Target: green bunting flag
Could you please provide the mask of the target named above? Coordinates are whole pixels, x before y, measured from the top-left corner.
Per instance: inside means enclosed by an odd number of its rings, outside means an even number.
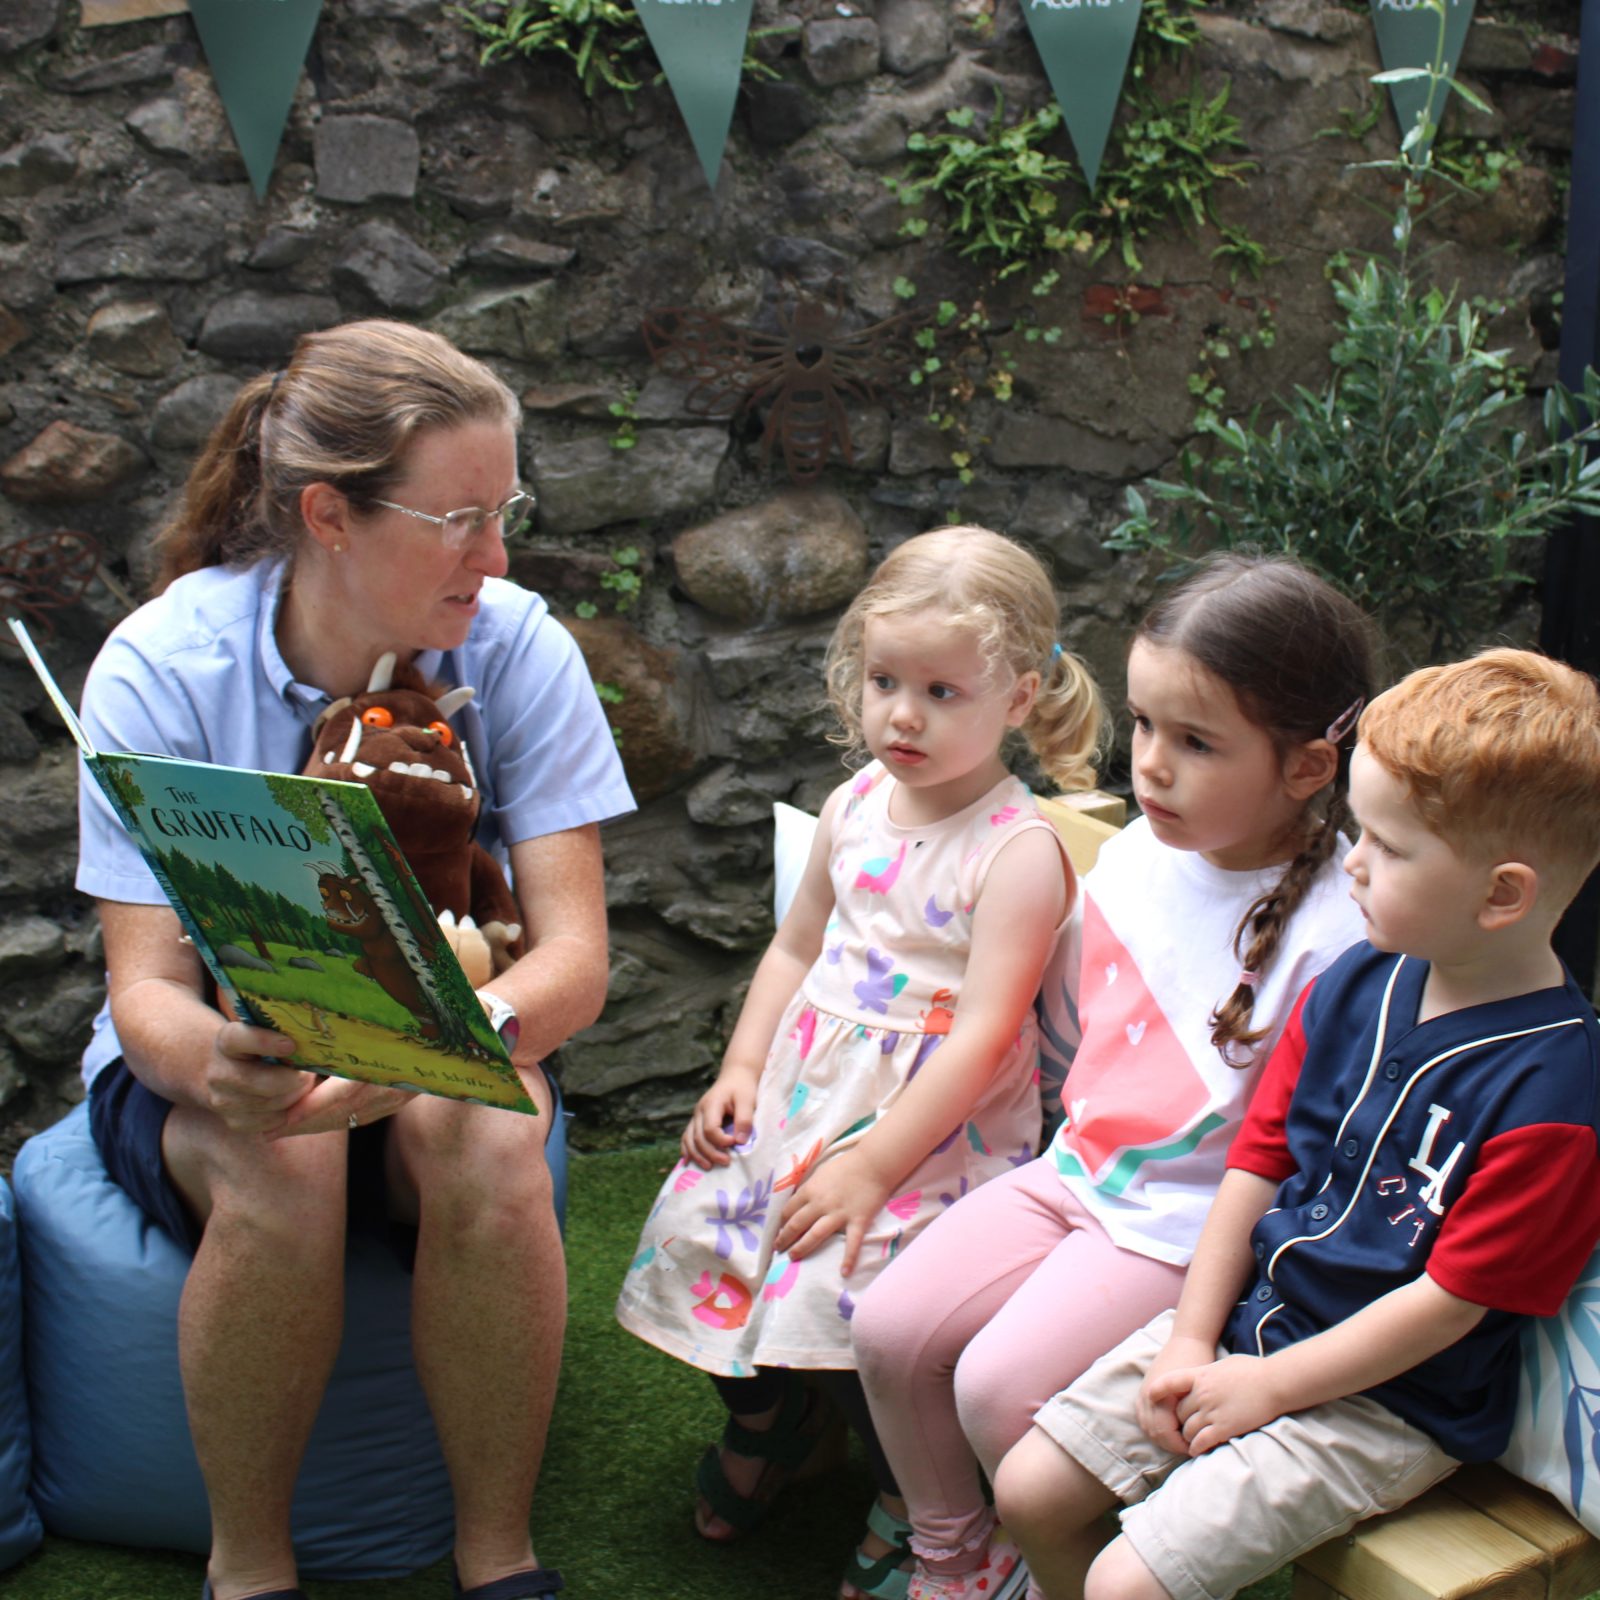
[[[1384,72],[1377,80],[1389,87],[1403,142],[1417,127],[1419,118],[1426,109],[1430,129],[1410,147],[1414,160],[1426,156],[1449,94],[1444,82],[1430,83],[1427,70],[1440,55],[1441,19],[1443,23],[1443,51],[1438,70],[1453,76],[1472,17],[1475,0],[1371,0],[1373,19]]]
[[[264,196],[309,45],[322,8],[322,0],[189,0],[189,8],[250,178],[258,196]]]
[[[633,0],[636,9],[680,109],[709,185],[715,189],[738,89],[753,0]]]
[[[1138,25],[1142,0],[1022,0],[1025,18],[1063,114],[1088,186],[1094,190],[1109,131],[1114,117]]]

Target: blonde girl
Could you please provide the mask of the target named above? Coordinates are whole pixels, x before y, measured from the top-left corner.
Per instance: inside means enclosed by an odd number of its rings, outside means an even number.
[[[906,1522],[852,1371],[850,1319],[878,1273],[959,1196],[1032,1156],[1041,1129],[1032,1007],[1043,967],[1074,900],[1073,874],[1054,833],[1001,756],[1008,735],[1019,730],[1057,784],[1086,787],[1100,723],[1099,696],[1078,662],[1059,647],[1057,598],[1040,563],[1016,544],[979,527],[952,527],[906,541],[884,561],[840,620],[827,657],[828,689],[848,742],[872,759],[825,803],[801,885],[757,971],[716,1080],[697,1105],[621,1291],[617,1316],[629,1331],[710,1374],[730,1414],[720,1447],[708,1449],[697,1476],[696,1526],[707,1539],[726,1540],[753,1526],[813,1448],[819,1427],[818,1389],[832,1397],[863,1434],[881,1493],[841,1594],[903,1597]]]
[[[992,1473],[1043,1402],[1147,1319],[1172,1305],[1263,1059],[1304,985],[1362,933],[1339,869],[1348,759],[1356,717],[1372,687],[1368,629],[1359,611],[1320,580],[1289,560],[1230,556],[1217,559],[1153,610],[1136,633],[1127,662],[1135,796],[1144,815],[1105,845],[1084,884],[1079,971],[1071,974],[1083,1036],[1064,1086],[1065,1123],[1045,1154],[955,1207],[879,1283],[853,1324],[854,1349],[880,1439],[909,1507],[915,1563],[910,1600],[1010,1600],[1028,1581],[1014,1544],[996,1531],[977,1469]]]

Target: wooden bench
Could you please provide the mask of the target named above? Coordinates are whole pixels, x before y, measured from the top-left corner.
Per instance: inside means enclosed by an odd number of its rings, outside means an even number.
[[[1464,1600],[1468,1597],[1490,1597],[1494,1600],[1580,1600],[1600,1589],[1600,1544],[1550,1496],[1493,1465],[1469,1465],[1398,1512],[1369,1520],[1296,1561],[1291,1600]]]

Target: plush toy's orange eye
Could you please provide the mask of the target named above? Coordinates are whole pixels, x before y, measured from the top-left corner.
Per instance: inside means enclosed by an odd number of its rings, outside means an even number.
[[[368,726],[378,728],[388,728],[393,726],[394,720],[393,713],[385,707],[379,706],[373,706],[366,709],[361,715],[361,722]]]
[[[453,732],[446,723],[437,720],[428,724],[428,729],[436,734],[443,745],[447,747],[451,746],[453,742]]]

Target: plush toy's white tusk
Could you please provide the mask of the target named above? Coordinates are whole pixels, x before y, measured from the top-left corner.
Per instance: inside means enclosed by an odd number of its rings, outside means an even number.
[[[344,747],[339,758],[340,764],[351,764],[358,750],[361,739],[362,724],[359,717],[354,717],[353,721]]]
[[[461,686],[450,689],[436,701],[441,718],[447,720],[459,709],[474,698],[475,690],[469,686]]]
[[[396,661],[395,652],[384,652],[375,662],[367,689],[369,693],[388,690],[392,685],[392,676]]]

